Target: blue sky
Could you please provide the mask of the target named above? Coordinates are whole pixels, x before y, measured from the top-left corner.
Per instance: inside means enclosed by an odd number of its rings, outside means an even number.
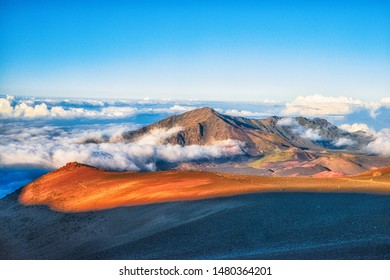
[[[213,100],[249,100],[257,101],[265,99],[292,100],[297,96],[317,93],[330,96],[343,96],[359,98],[365,100],[379,100],[390,95],[390,1],[384,1],[266,1],[13,1],[1,0],[0,8],[0,94],[72,97],[159,98]]]

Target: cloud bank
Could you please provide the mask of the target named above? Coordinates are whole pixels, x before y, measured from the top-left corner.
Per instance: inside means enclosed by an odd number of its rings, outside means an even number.
[[[352,133],[362,131],[360,132],[364,132],[373,135],[375,134],[375,131],[368,126],[367,124],[359,123],[355,123],[351,124],[343,124],[339,126],[339,128]]]
[[[341,138],[340,138],[334,141],[333,140],[333,145],[337,147],[351,146],[357,143],[353,140],[348,138],[343,138],[345,137]]]
[[[131,130],[133,127],[112,125],[100,130],[95,127],[87,129],[66,129],[59,127],[48,126],[40,128],[28,128],[12,126],[0,130],[5,132],[0,141],[0,167],[25,166],[31,166],[52,169],[60,167],[69,162],[76,161],[105,169],[116,170],[149,171],[156,170],[158,162],[180,163],[195,160],[220,158],[242,154],[242,143],[234,140],[227,140],[216,142],[211,145],[201,146],[197,145],[187,146],[164,144],[165,139],[180,131],[179,127],[168,129],[156,129],[134,142],[124,143],[122,136],[123,132]],[[89,139],[93,139],[98,143],[83,143]]]
[[[224,111],[223,112],[223,113],[228,115],[242,117],[260,117],[269,116],[269,114],[268,113],[260,112],[254,112],[246,110],[229,109]]]
[[[41,103],[36,105],[23,101],[16,103],[12,99],[0,98],[0,118],[31,118],[29,119],[37,118],[68,118],[66,119],[75,118],[117,118],[131,116],[136,113],[136,109],[131,107],[106,107],[98,110],[79,108],[64,108],[61,106],[53,106],[49,108],[46,103]]]
[[[74,119],[78,118],[99,119],[110,119],[131,117],[142,114],[165,114],[170,115],[179,114],[199,108],[201,106],[209,105],[198,102],[161,100],[141,100],[137,101],[133,100],[94,100],[90,99],[86,100],[82,99],[37,99],[33,97],[26,99],[17,98],[8,95],[4,98],[0,98],[0,118],[7,119]],[[246,110],[231,109],[228,107],[224,109],[215,109],[220,113],[229,115],[245,117],[265,117],[276,114],[275,108],[274,103],[262,103],[262,112]]]
[[[282,118],[277,121],[277,125],[281,126],[290,127],[294,127],[299,126],[299,124],[295,118],[288,117],[284,117]]]
[[[363,132],[368,134],[373,137],[373,141],[372,141],[365,146],[362,146],[360,150],[370,153],[387,157],[390,156],[390,128],[384,128],[378,132],[371,128],[367,124],[361,123],[354,123],[352,124],[343,124],[338,127],[349,132]]]
[[[390,129],[382,129],[382,130],[375,134],[375,140],[368,144],[367,146],[367,150],[372,153],[388,157],[389,155],[390,157]]]
[[[386,98],[381,100],[380,102],[366,102],[358,99],[341,96],[337,97],[328,96],[324,96],[319,94],[304,96],[300,96],[291,102],[286,103],[286,107],[283,111],[284,114],[289,115],[298,115],[315,117],[329,115],[345,115],[362,110],[368,110],[372,118],[375,118],[377,114],[377,110],[382,106],[386,106],[388,101]]]
[[[307,139],[311,141],[317,141],[324,140],[324,137],[320,135],[320,131],[311,128],[307,128],[299,124],[297,120],[294,118],[288,117],[284,117],[277,121],[277,125],[286,127],[290,128],[292,132],[302,138]]]
[[[37,102],[33,99],[25,100],[17,100],[12,96],[8,96],[5,98],[0,98],[0,118],[17,118],[21,119],[50,118],[72,119],[77,118],[102,119],[109,119],[130,117],[138,114],[157,113],[173,114],[182,113],[197,108],[192,106],[186,106],[175,104],[170,107],[154,108],[150,108],[146,107],[138,108],[130,106],[123,106],[123,102],[119,102],[120,106],[106,105],[116,103],[106,103],[108,102],[88,100],[89,101],[80,100],[78,103],[76,99],[71,101],[63,100],[49,100]],[[93,107],[72,107],[68,105],[89,106]],[[57,106],[56,103],[64,103],[68,106]]]
[[[304,126],[300,125],[296,119],[291,117],[285,117],[280,119],[277,123],[279,126],[286,127],[290,128],[292,132],[305,139],[312,141],[329,141],[329,139],[320,134],[320,130],[316,129],[308,128]],[[336,139],[331,142],[333,146],[337,148],[355,145],[357,142],[349,138],[341,137],[342,138]],[[361,124],[356,124],[352,125],[344,124],[339,127],[351,133],[358,131],[362,129],[369,129],[367,125]]]

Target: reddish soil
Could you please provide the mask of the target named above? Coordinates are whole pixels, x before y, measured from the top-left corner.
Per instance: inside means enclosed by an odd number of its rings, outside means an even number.
[[[332,174],[323,174],[324,178],[300,177],[275,177],[214,173],[198,171],[172,171],[141,173],[129,172],[109,172],[77,163],[69,163],[64,167],[43,176],[23,188],[19,201],[25,205],[46,205],[55,211],[74,212],[79,212],[99,210],[125,206],[138,205],[183,200],[191,200],[258,192],[280,192],[284,191],[293,192],[305,191],[310,192],[353,192],[390,193],[390,167],[383,168],[367,172],[357,176],[332,178]]]

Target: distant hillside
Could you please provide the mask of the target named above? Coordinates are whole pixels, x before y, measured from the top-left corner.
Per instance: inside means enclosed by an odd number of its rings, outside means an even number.
[[[197,109],[178,115],[172,116],[134,131],[125,132],[121,141],[142,143],[146,140],[154,143],[186,146],[197,145],[214,145],[219,141],[232,140],[237,141],[237,151],[241,151],[236,156],[232,155],[216,158],[208,158],[203,160],[183,161],[178,163],[162,162],[155,163],[158,170],[178,169],[183,170],[200,170],[230,173],[276,176],[314,176],[333,177],[358,174],[374,168],[390,165],[390,158],[371,155],[366,153],[364,147],[373,140],[373,136],[362,131],[351,133],[341,129],[324,119],[317,118],[311,119],[300,117],[282,117],[274,116],[263,119],[253,119],[224,115],[211,108],[206,107]]]
[[[340,129],[324,119],[309,119],[301,117],[293,118],[288,118],[293,123],[287,124],[283,124],[283,118],[275,116],[264,119],[252,119],[240,117],[235,117],[221,114],[210,108],[206,107],[197,109],[176,116],[172,116],[150,125],[128,133],[124,135],[125,139],[129,141],[133,141],[149,133],[156,128],[163,128],[168,129],[176,127],[180,127],[182,129],[165,140],[165,143],[184,145],[201,145],[212,144],[216,141],[231,139],[240,141],[244,143],[243,151],[250,156],[257,156],[273,152],[275,149],[282,150],[292,148],[320,150],[324,148],[338,149],[347,147],[344,145],[336,145],[338,140],[343,139],[349,142],[351,147],[358,144],[370,142],[370,137],[362,133],[350,133]],[[308,133],[315,134],[314,138]]]

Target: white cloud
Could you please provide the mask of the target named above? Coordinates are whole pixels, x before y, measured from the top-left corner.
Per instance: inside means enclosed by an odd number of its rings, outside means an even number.
[[[390,129],[388,128],[383,129],[377,132],[371,128],[366,124],[362,123],[355,123],[351,125],[349,124],[345,124],[338,126],[342,129],[352,133],[360,131],[366,132],[375,139],[367,145],[368,146],[361,148],[367,152],[372,153],[379,155],[386,156],[390,156]]]
[[[63,128],[48,126],[40,128],[36,127],[25,128],[21,126],[14,125],[13,127],[8,127],[0,140],[0,166],[4,167],[8,166],[23,165],[36,166],[44,168],[58,168],[69,162],[76,161],[107,169],[118,170],[156,170],[156,162],[163,161],[176,163],[194,160],[219,158],[242,154],[242,143],[234,140],[218,141],[210,145],[197,145],[185,146],[164,144],[165,139],[180,131],[180,128],[162,129],[157,129],[131,143],[123,142],[122,133],[133,128],[122,125],[112,125],[105,129],[97,129],[97,126],[67,130]],[[89,139],[94,139],[96,143],[83,143]],[[99,140],[107,142],[99,144]]]
[[[0,116],[5,117],[9,116],[13,114],[13,110],[14,110],[11,104],[11,100],[3,98],[0,98]]]
[[[65,145],[82,144],[91,140],[98,143],[102,142],[115,143],[123,141],[123,133],[136,129],[139,125],[103,125],[105,126],[98,125],[78,126],[75,128],[50,126],[36,127],[26,126],[23,124],[9,124],[4,126],[0,126],[0,150],[7,154],[7,148],[23,149],[27,146],[31,145],[33,147],[42,144],[42,149],[46,145],[51,146],[49,145],[57,144],[57,146]],[[0,165],[1,163],[1,156],[0,154]]]
[[[104,106],[108,104],[112,104],[118,102],[118,101],[109,100],[89,99],[59,99],[45,98],[47,99],[42,99],[34,100],[34,102],[38,102],[45,103],[49,105],[52,105],[62,103],[69,105],[81,105],[100,106]],[[30,100],[22,100],[26,102]]]
[[[319,134],[319,130],[315,130],[310,128],[307,128],[300,126],[293,129],[293,131],[301,137],[312,141],[319,141],[325,139]]]
[[[344,124],[339,126],[339,128],[352,133],[356,132],[361,131],[371,134],[375,134],[375,131],[368,126],[367,124],[359,123],[354,123],[352,124]]]
[[[337,147],[348,146],[350,146],[356,144],[356,142],[348,138],[340,138],[332,143],[334,144],[333,145]]]
[[[390,97],[385,97],[387,98],[382,98],[380,102],[382,105],[383,106],[387,108],[390,108]]]
[[[381,99],[381,103],[390,103],[390,97],[385,97],[387,98],[383,98]]]
[[[383,129],[377,133],[376,133],[375,138],[376,139],[367,145],[367,151],[380,155],[385,156],[390,156],[390,129],[386,128],[387,129]]]
[[[138,110],[136,108],[130,107],[116,107],[108,106],[110,107],[103,108],[100,112],[98,111],[91,111],[91,117],[95,117],[92,115],[99,117],[116,118],[132,116],[136,114]]]
[[[87,104],[100,107],[96,109],[91,109],[75,107],[49,106],[44,102],[37,103],[36,101],[28,100],[20,100],[19,102],[15,102],[13,98],[6,97],[8,98],[0,98],[0,117],[5,118],[25,118],[29,119],[40,118],[63,118],[67,119],[78,118],[95,118],[100,119],[105,118],[109,119],[118,118],[123,118],[132,116],[143,113],[154,113],[177,114],[196,109],[196,107],[180,105],[176,104],[170,107],[164,108],[143,108],[139,109],[129,106],[107,106],[103,101],[83,100],[79,102],[72,100],[64,100],[62,101],[74,105],[85,105]],[[49,104],[59,103],[59,100],[47,100],[48,105]]]
[[[277,121],[277,125],[281,126],[294,127],[299,126],[299,124],[295,118],[288,117],[285,117],[281,118],[281,119]]]
[[[231,115],[231,116],[248,117],[269,116],[268,115],[270,114],[259,112],[253,112],[245,110],[241,110],[241,111],[234,109],[230,109],[225,111],[224,110],[224,114]]]
[[[178,105],[177,104],[167,108],[155,108],[145,109],[141,110],[144,112],[151,111],[149,112],[160,113],[165,113],[170,114],[183,113],[192,110],[196,109],[197,107],[190,106],[186,106]]]
[[[283,113],[289,115],[317,116],[328,115],[344,115],[348,114],[364,109],[369,110],[371,117],[376,118],[376,112],[381,106],[381,102],[365,102],[361,100],[342,96],[336,97],[330,97],[317,94],[313,95],[305,96],[300,96],[291,102],[287,103]]]
[[[270,100],[271,99],[267,99],[260,101],[263,103],[281,103],[281,101],[272,99]]]
[[[373,140],[365,146],[361,145],[360,149],[362,151],[388,157],[390,156],[390,129],[386,128],[381,130],[377,132],[366,124],[362,123],[356,123],[352,124],[343,124],[338,127],[342,129],[351,133],[355,133],[360,131],[365,132],[371,136]],[[332,142],[336,147],[345,146],[349,146],[353,145],[357,143],[351,139],[345,138],[341,138],[336,141]]]
[[[0,116],[4,118],[76,118],[117,118],[131,116],[137,113],[137,109],[130,107],[117,107],[109,106],[98,110],[94,110],[81,108],[64,108],[60,106],[56,106],[49,108],[46,103],[42,103],[34,105],[32,104],[27,104],[24,100],[14,106],[11,99],[0,98]]]
[[[319,134],[320,132],[321,131],[310,128],[307,128],[303,126],[301,126],[295,118],[288,117],[284,117],[277,121],[277,125],[286,127],[290,128],[292,132],[296,134],[305,139],[306,139],[313,141],[317,141],[325,139]]]
[[[13,113],[15,117],[24,117],[29,118],[42,117],[50,115],[50,111],[48,109],[47,105],[44,103],[37,105],[33,106],[30,106],[23,102],[19,104],[14,107],[14,111]]]
[[[147,134],[139,138],[136,142],[141,145],[156,145],[161,143],[166,139],[172,136],[182,130],[182,128],[180,127],[174,127],[169,129],[159,128],[154,129]]]

